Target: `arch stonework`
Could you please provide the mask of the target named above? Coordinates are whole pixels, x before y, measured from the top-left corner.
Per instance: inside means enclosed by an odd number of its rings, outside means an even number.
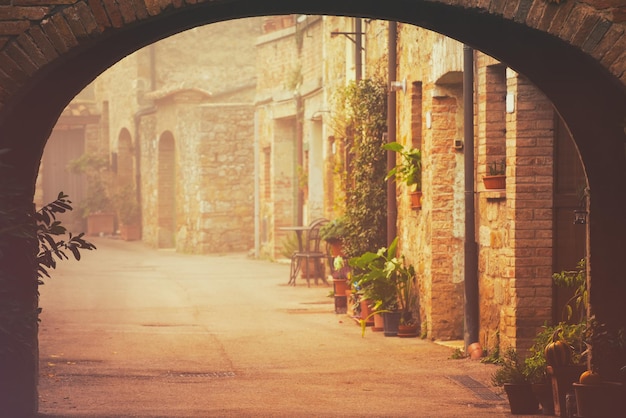
[[[626,224],[623,218],[626,207],[626,133],[626,7],[622,0],[569,0],[559,3],[549,0],[391,0],[385,2],[364,2],[360,0],[318,0],[314,1],[272,0],[115,0],[14,0],[0,3],[0,149],[9,149],[11,167],[0,167],[1,191],[9,185],[21,188],[21,195],[13,200],[3,199],[0,209],[19,208],[26,212],[31,209],[37,170],[45,142],[65,105],[86,85],[112,64],[141,47],[178,32],[200,25],[244,16],[297,13],[354,15],[412,23],[456,39],[497,58],[528,78],[545,93],[567,125],[580,151],[591,189],[589,242],[592,303],[601,319],[626,318],[621,260]],[[1,353],[0,410],[14,412],[13,416],[29,416],[37,409],[36,375],[37,371],[36,326],[31,317],[31,323],[18,330],[30,354],[19,356]],[[36,282],[33,253],[32,241],[14,238],[0,263],[2,297],[26,312],[37,308]],[[5,336],[0,336],[0,346],[9,343]]]

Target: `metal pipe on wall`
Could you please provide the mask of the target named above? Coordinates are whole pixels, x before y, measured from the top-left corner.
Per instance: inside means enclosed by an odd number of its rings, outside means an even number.
[[[387,142],[396,142],[396,92],[390,86],[391,82],[396,80],[397,42],[397,22],[391,20],[388,24],[388,87],[387,120]],[[390,245],[397,235],[397,228],[396,221],[397,217],[396,182],[395,177],[391,177],[387,182],[387,244]],[[396,154],[391,151],[387,151],[387,171],[391,170],[396,164]]]
[[[475,235],[475,203],[474,156],[474,49],[464,44],[463,51],[463,81],[464,121],[464,169],[465,179],[464,183],[465,189],[465,242],[464,251],[465,255],[464,268],[464,307],[465,313],[464,318],[465,328],[464,333],[465,353],[470,344],[478,342],[479,320],[478,273],[478,253]]]

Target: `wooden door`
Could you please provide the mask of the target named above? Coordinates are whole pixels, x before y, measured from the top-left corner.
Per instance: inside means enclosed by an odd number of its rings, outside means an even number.
[[[553,270],[556,272],[564,270],[574,270],[578,261],[585,257],[586,228],[585,224],[574,224],[574,211],[581,208],[582,198],[586,183],[583,167],[576,147],[568,131],[559,117],[557,115],[556,119],[555,142],[555,154],[554,215],[554,235]],[[573,293],[573,290],[554,287],[553,298],[553,319],[555,323],[563,320],[563,308]]]

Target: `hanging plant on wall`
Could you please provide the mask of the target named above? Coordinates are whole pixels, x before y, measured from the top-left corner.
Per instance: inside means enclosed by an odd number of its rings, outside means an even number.
[[[351,83],[337,93],[343,120],[338,125],[343,127],[341,134],[346,137],[350,158],[347,176],[346,209],[346,252],[348,256],[354,256],[378,249],[386,244],[386,226],[387,220],[386,207],[386,153],[382,147],[384,142],[383,135],[387,129],[387,90],[386,83],[378,79],[366,79]]]

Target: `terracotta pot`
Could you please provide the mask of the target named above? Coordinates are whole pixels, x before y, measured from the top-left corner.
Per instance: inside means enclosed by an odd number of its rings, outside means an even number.
[[[374,324],[373,316],[370,316],[372,312],[370,308],[370,304],[369,300],[361,300],[360,303],[360,307],[361,311],[360,315],[361,319],[367,320],[366,321],[366,325],[369,326],[375,325]]]
[[[384,331],[384,321],[382,315],[378,313],[377,313],[373,316],[374,320],[374,324],[372,328],[372,331],[376,332],[380,332]]]
[[[506,176],[504,175],[496,175],[494,176],[484,176],[483,178],[483,182],[486,189],[505,189],[506,187]]]
[[[332,257],[336,257],[338,256],[345,257],[345,254],[343,250],[343,241],[339,240],[334,240],[328,242],[330,248],[330,252]]]
[[[483,357],[483,351],[481,346],[480,343],[476,342],[471,344],[468,347],[468,353],[467,353],[472,360],[477,360]]]
[[[398,327],[398,331],[397,336],[403,338],[414,338],[418,336],[418,325],[420,325],[416,323],[412,325],[399,324]]]
[[[422,207],[421,201],[422,197],[422,191],[414,191],[410,193],[411,204],[411,208],[414,209],[418,209]]]
[[[340,296],[347,297],[348,285],[347,279],[333,279],[334,294],[337,296]]]

